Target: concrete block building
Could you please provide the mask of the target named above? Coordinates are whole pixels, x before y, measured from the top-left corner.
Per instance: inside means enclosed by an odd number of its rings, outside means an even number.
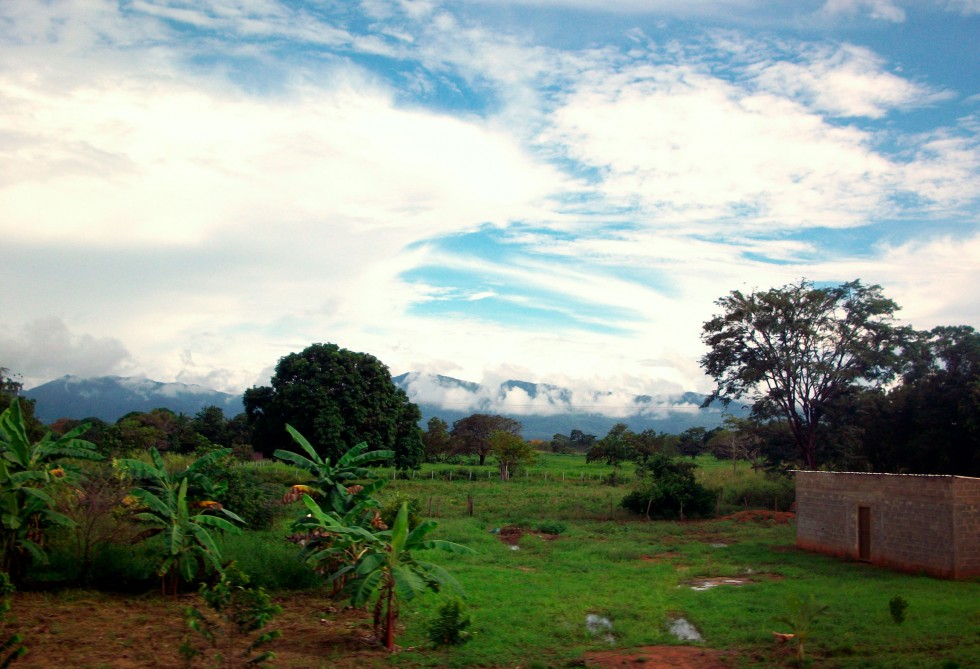
[[[924,573],[943,578],[962,579],[980,577],[980,478],[951,476],[878,474],[798,471],[796,475],[797,547],[914,573]]]

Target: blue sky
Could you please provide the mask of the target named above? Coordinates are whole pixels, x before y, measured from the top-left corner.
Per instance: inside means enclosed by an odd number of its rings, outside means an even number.
[[[699,368],[701,324],[715,313],[714,300],[733,290],[764,289],[800,280],[877,283],[903,307],[900,317],[917,328],[980,323],[980,2],[976,0],[687,0],[553,0],[280,2],[276,0],[5,0],[0,6],[0,207],[4,268],[0,289],[0,364],[21,373],[28,387],[67,373],[141,375],[235,391],[266,381],[278,358],[316,341],[374,354],[396,373],[419,371],[490,383],[512,378],[590,389],[657,395],[711,387]]]

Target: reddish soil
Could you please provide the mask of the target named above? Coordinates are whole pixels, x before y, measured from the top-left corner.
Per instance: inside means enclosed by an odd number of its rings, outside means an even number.
[[[585,666],[603,669],[722,669],[730,669],[732,656],[722,651],[690,646],[649,646],[630,649],[598,651],[584,655]]]
[[[498,537],[503,543],[513,546],[517,546],[522,536],[526,535],[533,535],[549,541],[558,539],[560,535],[528,531],[517,526],[508,526],[500,529]]]
[[[196,595],[183,595],[177,598],[157,596],[129,597],[67,590],[57,595],[42,593],[17,593],[0,633],[4,639],[15,631],[23,635],[29,653],[15,663],[18,669],[58,669],[92,667],[119,669],[170,669],[184,665],[178,649],[186,634],[182,608],[193,605],[205,609]],[[293,669],[326,666],[349,669],[387,665],[389,654],[374,642],[370,620],[364,612],[332,610],[333,603],[323,597],[301,594],[275,600],[285,611],[270,623],[269,629],[282,631],[282,637],[267,646],[277,654],[274,666]]]

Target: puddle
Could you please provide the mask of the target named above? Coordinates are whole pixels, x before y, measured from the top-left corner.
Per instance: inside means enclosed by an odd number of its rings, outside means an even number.
[[[698,630],[689,622],[683,618],[678,618],[670,621],[670,633],[680,640],[687,641],[702,642],[704,639]]]
[[[754,582],[750,578],[709,578],[707,579],[700,579],[690,582],[691,589],[695,591],[705,591],[720,586],[741,586]]]
[[[612,627],[612,622],[607,618],[594,614],[587,614],[585,620],[587,630],[591,635],[596,636],[602,635],[603,639],[610,644],[615,644],[615,639],[611,633]]]

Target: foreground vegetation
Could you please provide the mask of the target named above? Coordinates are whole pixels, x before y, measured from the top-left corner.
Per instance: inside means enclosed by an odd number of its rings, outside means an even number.
[[[467,595],[463,605],[473,617],[468,643],[448,648],[433,648],[428,628],[447,599],[442,596],[419,597],[401,606],[397,653],[388,656],[372,640],[371,611],[346,612],[341,601],[331,600],[323,579],[298,561],[299,548],[282,539],[298,507],[281,507],[269,529],[218,537],[221,554],[250,576],[254,585],[268,589],[285,613],[268,625],[284,633],[269,646],[278,655],[274,666],[534,667],[573,666],[595,650],[682,643],[669,632],[670,622],[682,616],[703,634],[702,647],[732,652],[728,666],[775,667],[796,665],[791,648],[774,643],[772,631],[791,631],[776,619],[793,615],[794,599],[811,595],[829,608],[812,622],[806,649],[808,662],[821,667],[980,667],[980,582],[951,582],[901,574],[796,551],[792,523],[773,521],[774,513],[745,514],[743,504],[722,503],[722,514],[742,509],[741,516],[689,522],[647,521],[618,507],[630,483],[614,487],[601,482],[612,469],[586,464],[581,456],[540,455],[538,463],[507,482],[500,482],[495,465],[429,465],[409,477],[382,470],[390,480],[379,495],[382,510],[413,500],[422,516],[436,517],[440,525],[430,536],[470,547],[475,555],[420,554],[450,569]],[[136,652],[132,645],[150,644],[163,666],[176,666],[184,627],[181,607],[198,598],[186,587],[177,604],[155,593],[159,587],[153,543],[110,547],[93,562],[90,580],[106,594],[63,587],[72,579],[73,556],[64,535],[52,535],[50,565],[36,569],[30,589],[57,587],[51,594],[19,593],[8,616],[7,629],[22,631],[30,651],[17,666],[55,666],[65,639],[74,638],[86,610],[124,608],[99,650],[103,654],[118,639],[129,639],[130,647],[115,653],[59,660],[74,666],[126,666],[111,658]],[[701,457],[698,477],[716,490],[719,483],[745,489],[766,479],[740,462],[735,476],[729,463]],[[302,473],[281,464],[243,465],[270,480],[293,480]],[[909,604],[902,625],[893,622],[888,603],[898,595]],[[144,639],[140,628],[152,620],[166,623],[172,631]],[[593,634],[585,623],[589,614],[608,620],[611,629]],[[716,579],[747,579],[744,584],[693,588]],[[39,596],[44,598],[44,617],[29,618]]]

